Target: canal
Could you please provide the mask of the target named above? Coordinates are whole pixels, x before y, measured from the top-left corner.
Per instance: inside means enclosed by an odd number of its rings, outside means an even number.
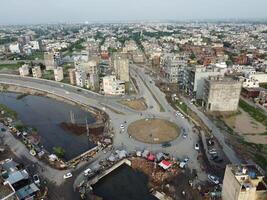
[[[118,168],[103,178],[93,186],[93,190],[96,195],[101,197],[105,200],[158,200],[154,196],[150,194],[148,187],[148,177],[141,172],[134,170],[127,165],[123,165]]]
[[[17,96],[21,94],[5,92],[0,94],[0,104],[3,104],[15,111],[16,111],[18,119],[25,125],[31,127],[35,127],[38,131],[38,133],[41,137],[41,143],[48,152],[53,153],[53,147],[62,147],[65,151],[65,159],[69,160],[85,152],[95,146],[93,143],[89,142],[85,134],[77,135],[61,128],[60,125],[63,122],[70,122],[71,119],[70,114],[72,112],[76,123],[85,123],[87,118],[88,124],[96,122],[94,118],[90,113],[83,110],[77,106],[72,105],[49,98],[40,96],[29,95],[17,100]]]

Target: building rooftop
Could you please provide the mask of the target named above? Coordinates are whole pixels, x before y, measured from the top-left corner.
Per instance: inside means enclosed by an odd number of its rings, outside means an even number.
[[[24,199],[24,198],[32,195],[38,191],[39,191],[39,189],[33,182],[32,184],[28,185],[25,186],[17,191],[16,190],[16,195],[17,195],[19,199]]]

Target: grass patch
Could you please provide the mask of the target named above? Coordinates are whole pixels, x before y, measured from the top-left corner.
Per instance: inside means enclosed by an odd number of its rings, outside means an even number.
[[[0,104],[0,110],[5,112],[5,114],[9,117],[13,118],[14,120],[16,118],[17,114],[15,111],[9,108],[3,104]]]
[[[187,114],[188,112],[188,106],[183,102],[178,102],[177,105],[183,112]]]
[[[22,64],[20,63],[12,63],[10,64],[0,64],[0,70],[5,69],[5,68],[15,70],[19,68]]]
[[[266,126],[267,126],[267,118],[261,111],[246,103],[244,100],[240,99],[239,104],[239,106],[253,118],[257,121],[261,123]]]
[[[260,85],[259,83],[260,87],[267,89],[267,83],[260,83]]]
[[[254,158],[254,161],[264,169],[266,168],[267,164],[267,159],[263,156],[264,155],[256,154]]]

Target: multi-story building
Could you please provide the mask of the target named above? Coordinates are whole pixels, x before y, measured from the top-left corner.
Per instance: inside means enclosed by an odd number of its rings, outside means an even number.
[[[9,49],[11,53],[21,53],[21,45],[18,43],[14,44],[10,44],[9,46]]]
[[[75,69],[80,71],[84,71],[85,73],[92,74],[98,74],[99,72],[99,68],[98,61],[94,59],[92,60],[91,60],[87,62],[81,62],[75,63]]]
[[[204,79],[203,101],[203,105],[207,111],[235,111],[238,109],[238,105],[242,86],[242,82],[228,78],[224,78],[221,76],[211,76],[208,78]]]
[[[54,69],[54,75],[55,81],[58,81],[59,82],[63,80],[64,78],[63,68],[62,67],[58,67]]]
[[[75,85],[76,85],[76,70],[74,69],[70,69],[68,70],[69,74],[70,84]]]
[[[45,52],[44,55],[44,63],[46,67],[46,70],[54,70],[55,67],[56,69],[56,67],[61,65],[62,63],[61,54],[58,52]]]
[[[254,165],[227,165],[225,171],[222,190],[222,200],[263,200],[267,199],[267,186],[263,179],[264,177],[258,168]]]
[[[118,79],[127,82],[129,82],[130,78],[129,77],[129,61],[127,57],[123,54],[114,54],[112,61],[113,61],[113,65],[117,80]]]
[[[225,67],[220,67],[215,65],[209,66],[197,65],[195,66],[186,68],[184,76],[184,88],[187,93],[192,97],[196,98],[197,99],[202,99],[203,97],[203,93],[204,79],[209,77],[210,76],[224,76],[226,69]]]
[[[41,78],[42,77],[42,73],[41,68],[40,66],[36,66],[32,68],[32,73],[33,77],[37,78]]]
[[[103,93],[106,95],[124,95],[125,93],[125,81],[118,80],[117,81],[116,76],[112,75],[111,76],[107,76],[103,77],[103,83],[102,85],[103,89]]]
[[[19,72],[21,76],[25,76],[29,75],[29,65],[25,64],[23,65],[19,68]]]
[[[168,56],[164,59],[163,64],[163,73],[166,79],[171,83],[183,83],[183,81],[184,71],[187,65],[187,60],[182,56],[177,55],[175,56]]]

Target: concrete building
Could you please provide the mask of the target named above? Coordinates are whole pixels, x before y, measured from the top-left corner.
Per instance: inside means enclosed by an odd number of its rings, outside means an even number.
[[[99,65],[97,60],[93,59],[94,60],[91,60],[87,62],[76,62],[75,65],[75,69],[79,71],[84,71],[85,73],[92,74],[99,74]]]
[[[120,80],[127,82],[129,82],[130,78],[129,77],[129,61],[127,57],[123,54],[114,54],[112,61],[113,61],[113,65],[115,73],[117,79]]]
[[[58,81],[59,82],[63,80],[64,78],[63,68],[62,67],[58,67],[54,69],[54,75],[55,81]]]
[[[207,111],[223,111],[221,112],[228,111],[235,111],[238,109],[238,105],[242,86],[242,82],[236,80],[220,77],[222,76],[211,76],[211,77],[204,79],[203,101],[203,105]]]
[[[222,200],[266,200],[267,198],[267,186],[263,179],[264,177],[255,165],[227,165],[225,171],[222,190]]]
[[[76,70],[74,69],[70,69],[68,70],[69,74],[70,84],[75,85],[76,85],[76,72],[75,74]]]
[[[103,86],[103,93],[106,95],[125,95],[125,82],[120,80],[118,80],[117,81],[116,76],[112,75],[111,76],[107,76],[103,77],[103,83],[102,88]]]
[[[21,76],[25,76],[29,75],[29,65],[25,64],[23,65],[19,68],[19,72]]]
[[[224,76],[225,72],[226,72],[226,68],[222,68],[218,67],[215,65],[209,66],[197,65],[195,66],[186,68],[185,72],[184,79],[185,82],[183,83],[186,93],[190,95],[192,97],[197,99],[201,99],[203,98],[204,80],[204,79],[209,77],[210,76]]]
[[[56,69],[56,67],[61,65],[62,63],[61,54],[58,52],[45,52],[44,55],[44,63],[46,67],[46,70],[54,70],[55,67]]]
[[[32,73],[33,77],[37,78],[41,78],[42,77],[42,73],[41,68],[40,66],[36,66],[32,68]]]
[[[15,43],[17,44],[11,44],[9,45],[9,49],[11,53],[21,53],[21,47],[19,43]]]
[[[183,56],[177,55],[172,55],[174,56],[169,56],[165,57],[163,61],[163,73],[166,79],[171,83],[183,83],[184,71],[187,65],[187,61]]]

